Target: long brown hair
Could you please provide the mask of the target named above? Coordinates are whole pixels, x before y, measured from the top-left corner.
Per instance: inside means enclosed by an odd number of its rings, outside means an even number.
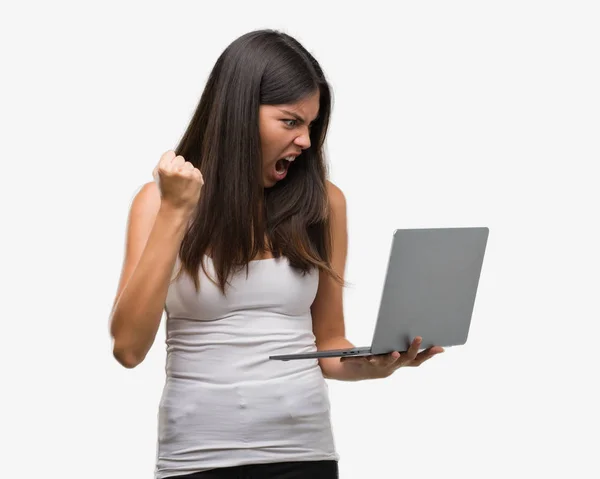
[[[204,184],[196,211],[180,247],[181,268],[190,275],[199,291],[199,266],[206,273],[203,257],[209,253],[214,265],[218,284],[223,294],[231,274],[242,269],[259,254],[269,249],[275,257],[286,256],[293,267],[305,273],[316,267],[327,272],[338,282],[344,282],[331,268],[331,246],[324,146],[331,110],[331,92],[321,68],[311,54],[296,40],[287,34],[272,30],[257,30],[239,37],[224,50],[214,65],[196,110],[175,152],[203,172]],[[293,165],[285,179],[271,188],[263,188],[259,125],[259,105],[289,104],[300,100],[317,91],[321,92],[319,114],[310,131],[311,145]]]

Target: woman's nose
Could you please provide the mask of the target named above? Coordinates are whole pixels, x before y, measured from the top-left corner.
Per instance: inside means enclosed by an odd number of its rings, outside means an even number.
[[[298,146],[303,149],[308,149],[311,145],[310,136],[310,132],[307,130],[306,132],[300,135],[295,139],[294,143]]]

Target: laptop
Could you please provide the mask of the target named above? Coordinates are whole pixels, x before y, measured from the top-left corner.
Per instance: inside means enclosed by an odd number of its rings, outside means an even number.
[[[379,355],[397,351],[406,351],[416,336],[422,336],[421,350],[434,346],[450,347],[466,344],[470,327],[489,231],[488,227],[458,227],[456,228],[398,229],[394,230],[386,275],[372,342],[369,347],[362,347],[270,356],[274,360],[289,360],[330,357]]]

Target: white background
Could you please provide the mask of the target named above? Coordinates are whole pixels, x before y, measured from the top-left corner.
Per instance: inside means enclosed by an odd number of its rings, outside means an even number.
[[[107,320],[120,273],[128,208],[137,189],[148,180],[161,154],[175,146],[196,106],[208,74],[221,51],[239,35],[258,28],[278,28],[298,38],[319,60],[332,86],[335,100],[327,149],[332,181],[344,190],[348,202],[349,246],[345,308],[348,338],[359,346],[370,344],[393,229],[406,227],[489,226],[490,235],[468,343],[448,351],[417,369],[401,370],[389,379],[357,383],[329,382],[342,479],[380,477],[469,478],[598,477],[598,346],[599,294],[598,161],[600,157],[600,18],[597,1],[516,1],[322,2],[3,2],[0,12],[2,56],[1,116],[2,300],[1,477],[151,478],[155,460],[156,414],[164,378],[164,325],[144,364],[127,371],[112,358]]]

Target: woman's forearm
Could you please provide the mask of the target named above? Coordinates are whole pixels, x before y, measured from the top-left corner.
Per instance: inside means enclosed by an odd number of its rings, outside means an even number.
[[[153,227],[139,261],[117,300],[111,314],[111,334],[114,340],[113,350],[116,359],[125,367],[132,368],[142,362],[153,343],[160,324],[168,289],[176,259],[187,226],[188,216],[178,211],[161,207],[157,214]]]
[[[319,358],[319,364],[325,378],[343,381],[356,381],[370,379],[354,368],[349,368],[341,361],[339,356],[334,358]],[[319,351],[323,350],[342,349],[354,348],[354,345],[343,336],[331,338],[316,345]]]

